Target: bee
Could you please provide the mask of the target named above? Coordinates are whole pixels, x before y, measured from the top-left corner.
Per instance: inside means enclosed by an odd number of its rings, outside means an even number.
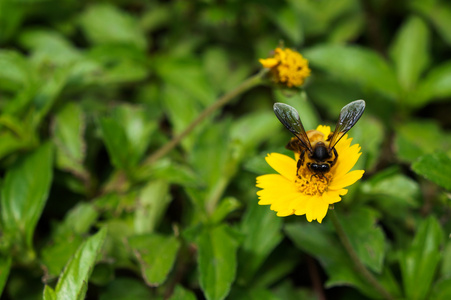
[[[296,109],[284,103],[275,103],[273,108],[276,115],[280,121],[294,136],[286,146],[286,148],[299,153],[300,157],[297,163],[297,174],[299,173],[299,169],[303,166],[307,155],[308,161],[306,165],[313,175],[319,178],[325,178],[325,174],[329,172],[336,163],[338,158],[338,154],[335,147],[338,142],[357,122],[362,115],[365,109],[365,100],[357,100],[348,104],[342,108],[334,131],[330,133],[326,139],[321,132],[314,130],[310,130],[306,132],[301,121],[298,113]]]

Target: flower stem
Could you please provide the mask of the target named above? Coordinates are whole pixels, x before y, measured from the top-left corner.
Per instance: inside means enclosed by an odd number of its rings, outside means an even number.
[[[205,109],[196,119],[192,121],[184,131],[172,138],[172,140],[167,143],[145,159],[143,165],[145,166],[150,165],[160,159],[170,151],[177,145],[190,133],[191,133],[196,126],[212,113],[226,104],[235,97],[256,86],[260,84],[264,75],[268,72],[268,69],[263,69],[259,73],[249,78],[243,82],[237,87],[228,93],[224,95],[216,101],[210,106]]]
[[[374,276],[364,265],[360,260],[357,254],[353,248],[350,241],[343,228],[334,209],[330,215],[330,216],[335,229],[338,236],[354,264],[356,271],[362,275],[366,279],[368,283],[372,285],[385,299],[392,300],[394,299],[392,295],[382,286]]]

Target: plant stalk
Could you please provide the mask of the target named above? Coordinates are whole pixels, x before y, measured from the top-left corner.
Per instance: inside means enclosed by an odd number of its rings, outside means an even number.
[[[215,111],[220,108],[226,104],[231,100],[237,96],[252,88],[260,84],[264,75],[268,72],[268,69],[263,69],[259,73],[249,78],[243,82],[237,87],[231,91],[224,95],[203,111],[196,119],[192,121],[184,131],[174,137],[167,143],[150,155],[144,160],[143,166],[147,166],[152,164],[164,156],[182,141],[187,135],[193,131],[195,127]]]
[[[374,276],[364,265],[360,260],[357,254],[353,248],[350,241],[343,228],[336,214],[335,210],[333,210],[330,217],[335,228],[337,234],[340,240],[350,257],[354,264],[356,271],[364,277],[368,283],[372,285],[385,299],[389,300],[393,300],[394,298],[378,281]]]

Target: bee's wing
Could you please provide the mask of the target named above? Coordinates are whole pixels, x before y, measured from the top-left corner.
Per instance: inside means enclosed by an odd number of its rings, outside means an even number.
[[[273,108],[275,113],[277,117],[284,126],[298,138],[304,148],[305,147],[310,153],[314,153],[313,152],[310,142],[303,126],[298,113],[295,108],[283,103],[275,103]]]
[[[365,100],[357,100],[350,103],[343,107],[340,113],[339,118],[336,125],[335,130],[330,140],[329,149],[333,149],[338,142],[356,123],[362,115],[365,109]]]

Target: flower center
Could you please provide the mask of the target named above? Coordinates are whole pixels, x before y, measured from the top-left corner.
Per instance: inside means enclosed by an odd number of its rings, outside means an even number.
[[[310,196],[317,195],[322,195],[326,190],[327,192],[328,184],[332,179],[332,175],[329,173],[322,174],[318,174],[312,173],[307,167],[299,169],[298,175],[295,181],[296,186],[300,192]]]

